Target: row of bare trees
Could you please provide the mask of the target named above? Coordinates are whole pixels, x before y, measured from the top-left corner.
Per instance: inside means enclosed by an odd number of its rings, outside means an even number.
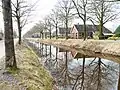
[[[13,40],[14,36],[13,27],[13,22],[12,18],[14,17],[15,21],[16,21],[18,26],[19,40],[19,44],[21,44],[22,32],[23,27],[27,24],[28,20],[29,17],[32,11],[34,6],[35,6],[38,1],[36,1],[33,5],[29,6],[26,2],[25,0],[13,0],[15,1],[7,0],[2,0],[3,16],[4,22],[4,26],[5,42],[5,56],[6,68],[16,69],[17,67],[16,59],[15,57],[14,42],[14,38]],[[13,5],[13,9],[12,7]]]
[[[44,17],[44,18],[41,22],[40,20],[40,24],[39,21],[35,26],[39,27],[42,21],[42,24],[44,24],[44,28],[41,29],[40,27],[38,30],[39,32],[44,31],[42,32],[47,31],[48,31],[50,35],[49,37],[51,38],[51,33],[53,29],[54,28],[55,28],[56,34],[56,39],[58,39],[58,27],[63,26],[61,27],[65,27],[66,31],[65,30],[66,38],[67,40],[68,36],[68,29],[70,25],[73,18],[73,14],[72,16],[73,12],[73,6],[71,0],[67,0],[63,1],[65,0],[61,0],[57,2],[60,4],[56,4],[55,9],[52,9],[50,14]],[[34,26],[29,32],[28,30],[28,33],[32,32],[34,30]]]
[[[19,40],[19,44],[21,44],[22,32],[22,31],[26,24],[30,23],[29,20],[30,22],[30,18],[32,11],[35,11],[33,10],[36,5],[38,2],[38,0],[34,3],[32,5],[28,5],[27,1],[25,0],[15,0],[11,2],[12,6],[13,6],[12,11],[12,15],[17,23],[18,27]]]
[[[72,20],[74,20],[76,18],[80,20],[80,24],[81,22],[83,23],[84,39],[85,41],[87,38],[87,30],[86,28],[87,24],[86,26],[87,21],[92,21],[90,22],[94,24],[93,25],[99,24],[98,25],[100,26],[96,28],[99,30],[99,39],[102,39],[103,37],[103,27],[107,22],[112,21],[118,18],[119,12],[117,12],[117,9],[115,5],[118,4],[115,1],[111,0],[58,0],[58,3],[56,4],[54,9],[52,9],[51,13],[49,15],[45,16],[45,17],[42,22],[44,23],[46,28],[43,31],[46,29],[50,32],[51,32],[52,28],[51,29],[50,31],[50,27],[51,27],[55,28],[56,30],[56,38],[58,38],[58,27],[62,26],[63,27],[66,29],[66,40],[68,37],[68,26],[69,28],[72,22]]]

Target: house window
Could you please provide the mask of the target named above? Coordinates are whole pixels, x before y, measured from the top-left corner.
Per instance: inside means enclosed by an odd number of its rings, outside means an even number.
[[[79,38],[83,37],[82,36],[82,33],[79,33]]]
[[[79,33],[79,38],[82,38],[84,35],[84,33],[82,32]]]
[[[82,36],[83,38],[84,34],[82,31]]]

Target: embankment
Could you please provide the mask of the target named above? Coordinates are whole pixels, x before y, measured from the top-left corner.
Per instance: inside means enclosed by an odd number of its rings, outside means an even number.
[[[81,49],[91,51],[97,53],[108,54],[113,55],[120,56],[120,41],[106,40],[88,40],[84,41],[80,39],[70,39],[66,40],[62,39],[57,40],[53,39],[52,40],[48,39],[42,39],[44,40],[39,39],[40,42],[46,44],[48,44],[56,46],[60,46],[67,47],[73,49],[79,50]]]
[[[16,48],[16,54],[17,64],[18,70],[13,71],[9,70],[8,72],[11,72],[7,74],[2,74],[1,72],[0,85],[0,90],[52,90],[53,88],[53,81],[52,77],[49,73],[42,65],[39,60],[37,55],[32,51],[33,50],[26,45],[24,44],[20,45],[17,45]]]

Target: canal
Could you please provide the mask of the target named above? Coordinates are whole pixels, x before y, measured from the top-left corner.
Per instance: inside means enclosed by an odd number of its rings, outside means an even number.
[[[115,56],[107,55],[94,54],[93,52],[87,52],[82,50],[78,52],[78,51],[67,49],[69,48],[61,47],[57,47],[49,45],[47,45],[37,42],[26,41],[29,46],[33,49],[40,58],[40,61],[44,66],[50,73],[52,76],[54,80],[53,85],[54,83],[54,90],[117,90],[119,77],[119,63],[117,62],[120,58],[120,57]],[[113,62],[114,61],[116,62]]]

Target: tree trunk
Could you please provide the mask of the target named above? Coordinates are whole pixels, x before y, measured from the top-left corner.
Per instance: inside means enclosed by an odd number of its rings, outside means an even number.
[[[19,36],[19,43],[21,46],[21,29],[20,24],[18,24]]]
[[[50,40],[51,38],[51,24],[50,26]]]
[[[85,56],[83,56],[83,61],[82,72],[82,76],[81,89],[79,90],[84,90],[84,83],[85,75],[84,77],[85,71]]]
[[[47,39],[47,31],[45,34],[45,39]]]
[[[5,41],[5,67],[8,68],[17,68],[15,55],[14,44],[13,35],[13,31],[12,16],[11,1],[12,0],[2,0],[3,9],[3,13],[4,25]]]
[[[99,26],[99,39],[101,39],[99,40],[104,39],[103,31],[103,27],[102,20]]]
[[[103,13],[104,7],[104,1],[100,2],[102,3],[101,10],[101,15],[100,26],[99,31],[100,29],[99,35],[99,39],[104,39],[103,30],[103,23],[104,11]]]
[[[118,90],[120,90],[120,76],[119,74],[118,85]]]
[[[20,15],[20,10],[19,6],[20,8],[19,4],[19,0],[16,0],[17,2],[16,15],[17,22],[18,28],[19,37],[19,41],[18,42],[20,46],[21,44],[21,30],[22,32],[21,28]]]
[[[83,28],[84,30],[83,29],[84,33],[84,40],[88,39],[87,38],[87,35],[86,24],[86,17],[84,18],[85,20],[83,21],[84,23]]]
[[[58,55],[58,48],[56,46],[56,61],[57,63]]]
[[[19,42],[18,42],[21,46],[21,29],[20,22],[20,18],[18,16],[17,18],[18,29],[19,35]]]
[[[66,39],[68,39],[68,19],[66,18],[65,26],[66,25]],[[67,17],[67,16],[66,16]]]
[[[119,65],[119,73],[118,84],[118,90],[120,90],[120,63]]]
[[[21,45],[21,28],[19,31],[19,45]]]
[[[58,35],[57,24],[56,25],[56,39],[58,39]]]
[[[84,6],[84,21],[83,19],[84,26],[83,24],[84,32],[84,40],[88,39],[87,38],[87,34],[86,23],[86,6]],[[85,2],[84,1],[84,3],[85,3]]]
[[[65,55],[65,73],[64,84],[66,89],[67,89],[68,81],[67,75],[68,73],[68,55],[67,57],[68,53],[66,50]]]
[[[101,90],[101,58],[99,58],[98,63],[98,80],[97,89],[95,90]]]
[[[52,56],[51,48],[51,44],[50,46],[50,60]]]
[[[41,35],[42,33],[42,40],[44,37],[44,35],[42,31]]]

